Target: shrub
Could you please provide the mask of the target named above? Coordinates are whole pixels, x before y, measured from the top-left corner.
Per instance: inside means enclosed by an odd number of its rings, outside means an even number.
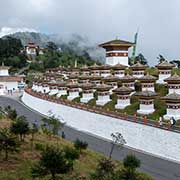
[[[35,143],[35,149],[41,151],[43,151],[45,149],[45,145],[41,143]]]
[[[76,139],[76,141],[74,143],[74,147],[81,152],[81,150],[82,150],[85,149],[83,150],[87,149],[88,145],[88,143],[84,141],[82,141],[78,139]]]
[[[65,154],[63,150],[56,147],[51,146],[47,146],[43,151],[42,150],[41,157],[38,163],[33,166],[31,170],[32,176],[34,178],[39,177],[44,179],[45,177],[43,176],[51,174],[50,175],[52,180],[56,180],[57,178],[56,179],[57,174],[65,174],[72,170],[73,166],[73,162],[72,160],[68,160],[65,156]]]
[[[125,180],[129,180],[131,179],[135,180],[137,179],[135,171],[136,171],[136,168],[140,167],[141,162],[139,161],[141,160],[137,159],[135,155],[131,154],[129,155],[128,155],[124,158],[123,163],[123,164],[125,168],[125,170],[123,174]]]
[[[68,159],[73,160],[78,159],[80,155],[80,153],[77,149],[66,146],[64,149],[65,153],[65,157]]]
[[[29,130],[29,125],[25,117],[23,116],[19,116],[21,117],[18,117],[16,121],[12,124],[10,128],[11,132],[17,135],[19,135],[21,141],[24,140],[24,136],[28,133],[30,129]]]

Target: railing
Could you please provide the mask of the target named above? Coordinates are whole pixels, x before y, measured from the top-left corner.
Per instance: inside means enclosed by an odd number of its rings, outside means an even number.
[[[172,131],[179,133],[180,133],[180,127],[176,126],[171,127],[170,123],[168,122],[163,122],[163,125],[159,125],[159,122],[157,121],[151,120],[146,118],[148,117],[144,116],[144,118],[136,116],[136,114],[132,115],[127,115],[126,113],[122,113],[113,111],[109,111],[102,108],[103,107],[95,106],[91,106],[87,104],[70,101],[66,99],[62,99],[57,97],[48,95],[33,91],[33,90],[29,88],[25,88],[24,91],[29,94],[35,97],[52,102],[59,104],[65,105],[71,107],[95,113],[100,114],[111,117],[128,121],[145,125],[151,126],[153,127],[162,129]]]

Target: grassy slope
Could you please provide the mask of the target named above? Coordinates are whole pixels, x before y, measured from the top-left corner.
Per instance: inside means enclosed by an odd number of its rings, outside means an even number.
[[[39,159],[40,155],[40,151],[35,148],[31,151],[30,142],[30,136],[27,136],[24,143],[21,146],[21,150],[17,153],[11,154],[9,155],[9,159],[6,163],[3,159],[4,154],[2,153],[1,152],[0,161],[0,180],[32,180],[31,175],[31,168],[35,162]],[[102,154],[98,153],[88,149],[88,150],[84,151],[80,157],[80,159],[75,161],[74,166],[74,171],[63,177],[64,180],[68,179],[68,180],[72,179],[70,177],[74,176],[79,175],[82,177],[88,177],[89,173],[90,173],[95,170],[96,167],[99,159],[100,159],[104,156]],[[40,132],[40,133],[36,134],[34,144],[42,145],[53,145],[58,146],[61,148],[65,146],[72,146],[74,145],[70,142],[65,140],[59,137],[51,137]],[[9,126],[11,122],[8,120],[1,119],[0,122],[0,128],[8,127]],[[144,180],[153,180],[152,178],[142,173],[138,173],[139,175],[139,179]],[[122,168],[122,164],[118,162],[115,162],[118,167]],[[43,178],[44,180],[49,179],[49,177],[48,176]]]

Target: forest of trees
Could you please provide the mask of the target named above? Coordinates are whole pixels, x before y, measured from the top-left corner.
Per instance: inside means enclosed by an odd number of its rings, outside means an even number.
[[[73,67],[76,61],[79,66],[85,65],[91,65],[95,63],[96,62],[92,60],[87,52],[83,52],[81,53],[83,54],[79,55],[77,53],[72,50],[68,49],[67,51],[60,51],[58,47],[55,43],[51,42],[48,42],[44,51],[44,55],[38,55],[30,64],[29,69],[32,70],[39,71],[43,71],[48,68],[54,68],[60,66],[69,67]],[[25,51],[23,51],[24,48],[21,42],[21,40],[15,38],[9,37],[5,37],[7,38],[0,38],[0,63],[1,65],[3,61],[5,65],[6,65],[18,70],[18,69],[28,66],[28,61],[27,63],[28,58],[26,55]]]
[[[0,38],[0,63],[1,65],[3,61],[5,65],[14,67],[15,68],[21,68],[25,66],[26,66],[27,62],[27,58],[25,54],[26,53],[21,52],[21,51],[23,48],[23,46],[20,40],[15,38],[9,37],[3,38],[5,39]]]

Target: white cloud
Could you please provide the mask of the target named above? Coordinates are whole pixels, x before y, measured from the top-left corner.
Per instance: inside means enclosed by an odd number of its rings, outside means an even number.
[[[2,27],[0,31],[0,37],[2,37],[6,35],[12,34],[18,32],[38,32],[34,29],[28,28],[18,28],[6,27]]]

